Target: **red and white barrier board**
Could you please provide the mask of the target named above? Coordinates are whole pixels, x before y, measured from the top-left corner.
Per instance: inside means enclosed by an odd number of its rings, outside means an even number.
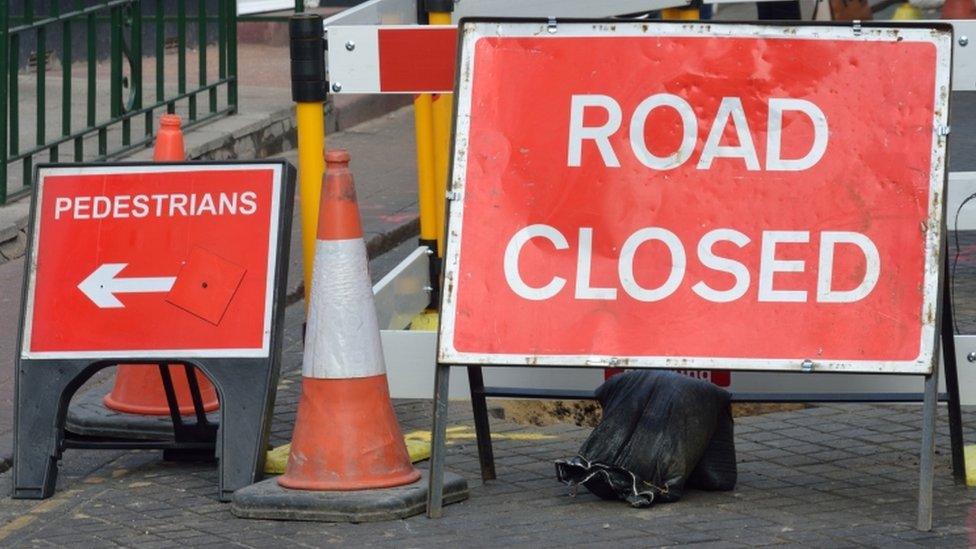
[[[350,26],[330,27],[328,36],[329,43],[328,58],[329,75],[332,93],[444,93],[453,90],[457,39],[457,29],[453,26]]]
[[[902,373],[930,372],[936,339],[952,34],[941,29],[754,26],[737,24],[469,22],[463,27],[457,96],[457,117],[439,358],[445,364],[558,365]]]
[[[276,263],[283,164],[277,163],[178,165],[130,165],[38,168],[37,208],[32,227],[33,244],[26,297],[27,303],[21,354],[24,358],[241,357],[269,357],[271,332],[274,270]]]
[[[453,27],[383,24],[377,23],[373,25],[353,24],[327,25],[329,46],[328,52],[330,80],[334,85],[331,93],[447,93],[453,91],[456,54],[456,31]],[[952,90],[957,91],[973,91],[976,87],[976,62],[970,52],[974,46],[967,40],[957,40],[954,45]],[[976,35],[976,20],[949,20],[940,22],[953,25],[955,35],[970,36]],[[635,11],[651,8],[645,5]],[[710,3],[721,3],[727,0],[718,0]],[[576,13],[567,9],[563,13]],[[659,2],[677,5],[673,2]]]

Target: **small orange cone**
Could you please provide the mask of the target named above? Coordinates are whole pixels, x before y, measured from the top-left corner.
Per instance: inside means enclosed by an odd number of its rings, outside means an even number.
[[[288,462],[284,475],[277,479],[280,486],[297,490],[338,491],[393,487],[412,483],[420,478],[420,472],[413,468],[390,400],[386,372],[367,265],[367,258],[353,180],[348,165],[350,156],[345,150],[329,151],[325,156],[327,166],[322,193],[302,375],[302,389]]]
[[[154,149],[153,160],[158,162],[169,161],[185,161],[185,150],[180,116],[173,114],[163,114],[160,118],[160,127],[158,132]]]
[[[113,389],[103,400],[104,405],[110,409],[131,414],[150,415],[169,415],[170,411],[159,370],[148,365],[119,365]],[[160,128],[157,136],[153,157],[154,161],[185,161],[184,145],[180,116],[173,114],[163,114],[160,118]],[[169,369],[181,415],[193,414],[194,410],[189,383],[183,365],[170,365]],[[219,407],[216,391],[209,379],[197,368],[195,371],[204,408],[208,412],[215,410]]]

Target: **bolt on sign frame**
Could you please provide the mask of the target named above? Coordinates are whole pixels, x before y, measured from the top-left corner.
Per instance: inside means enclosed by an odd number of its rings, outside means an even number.
[[[244,162],[81,164],[39,166],[36,171],[18,341],[12,497],[39,500],[54,494],[59,460],[65,449],[161,449],[165,451],[214,451],[219,462],[218,497],[227,502],[234,491],[257,480],[262,471],[279,369],[295,171],[285,160]],[[174,425],[174,440],[141,440],[130,437],[94,438],[65,431],[66,409],[75,391],[98,370],[119,364],[159,365]],[[201,411],[196,424],[182,424],[166,363],[200,368],[213,382],[221,399],[219,429],[216,434]]]
[[[429,516],[439,516],[449,367],[465,364],[474,380],[483,366],[726,369],[776,372],[873,373],[925,376],[918,529],[931,528],[935,412],[940,340],[947,351],[946,373],[956,374],[951,332],[943,332],[944,214],[952,36],[950,25],[766,25],[589,20],[473,19],[461,21],[448,227],[437,360]],[[483,477],[494,477],[484,398],[472,391]],[[958,403],[958,387],[949,387],[950,399]],[[896,94],[878,102],[878,91]]]

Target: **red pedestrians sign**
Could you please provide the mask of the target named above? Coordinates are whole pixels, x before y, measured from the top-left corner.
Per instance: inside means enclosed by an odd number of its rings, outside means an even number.
[[[274,271],[276,263],[283,164],[238,163],[182,165],[130,165],[38,168],[36,212],[32,227],[32,248],[22,346],[23,358],[194,357],[268,357],[271,327]]]
[[[796,370],[924,373],[930,371],[936,334],[951,38],[946,31],[918,28],[768,27],[727,24],[473,22],[462,28],[456,131],[440,353],[441,363]]]

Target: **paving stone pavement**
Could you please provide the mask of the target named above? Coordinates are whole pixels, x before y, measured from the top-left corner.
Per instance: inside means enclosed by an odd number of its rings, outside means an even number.
[[[535,428],[493,418],[498,480],[481,483],[476,448],[472,440],[460,440],[449,445],[447,467],[465,476],[471,485],[471,499],[446,508],[442,520],[430,520],[422,516],[393,522],[362,524],[328,524],[246,520],[233,517],[227,504],[216,501],[216,470],[213,464],[163,463],[159,451],[66,451],[55,496],[45,501],[0,499],[0,547],[198,547],[202,546],[281,547],[316,547],[337,544],[402,547],[451,545],[482,546],[657,546],[693,544],[712,548],[780,544],[799,546],[964,546],[976,543],[976,492],[953,482],[949,465],[948,434],[944,409],[939,421],[934,530],[925,534],[914,530],[920,417],[919,405],[829,405],[738,419],[735,427],[740,479],[734,492],[690,492],[680,502],[636,510],[621,502],[603,502],[582,489],[574,498],[554,477],[553,459],[572,456],[590,430],[567,424]],[[302,302],[287,308],[283,371],[273,420],[271,441],[275,446],[290,439],[300,384]],[[430,428],[431,402],[411,399],[394,403],[404,431]],[[450,425],[473,425],[467,402],[451,403]],[[10,471],[0,476],[0,490],[10,493]],[[964,415],[968,425],[976,425],[976,408],[967,408]],[[543,435],[527,441],[512,434]],[[970,427],[966,435],[970,441],[976,434]]]

